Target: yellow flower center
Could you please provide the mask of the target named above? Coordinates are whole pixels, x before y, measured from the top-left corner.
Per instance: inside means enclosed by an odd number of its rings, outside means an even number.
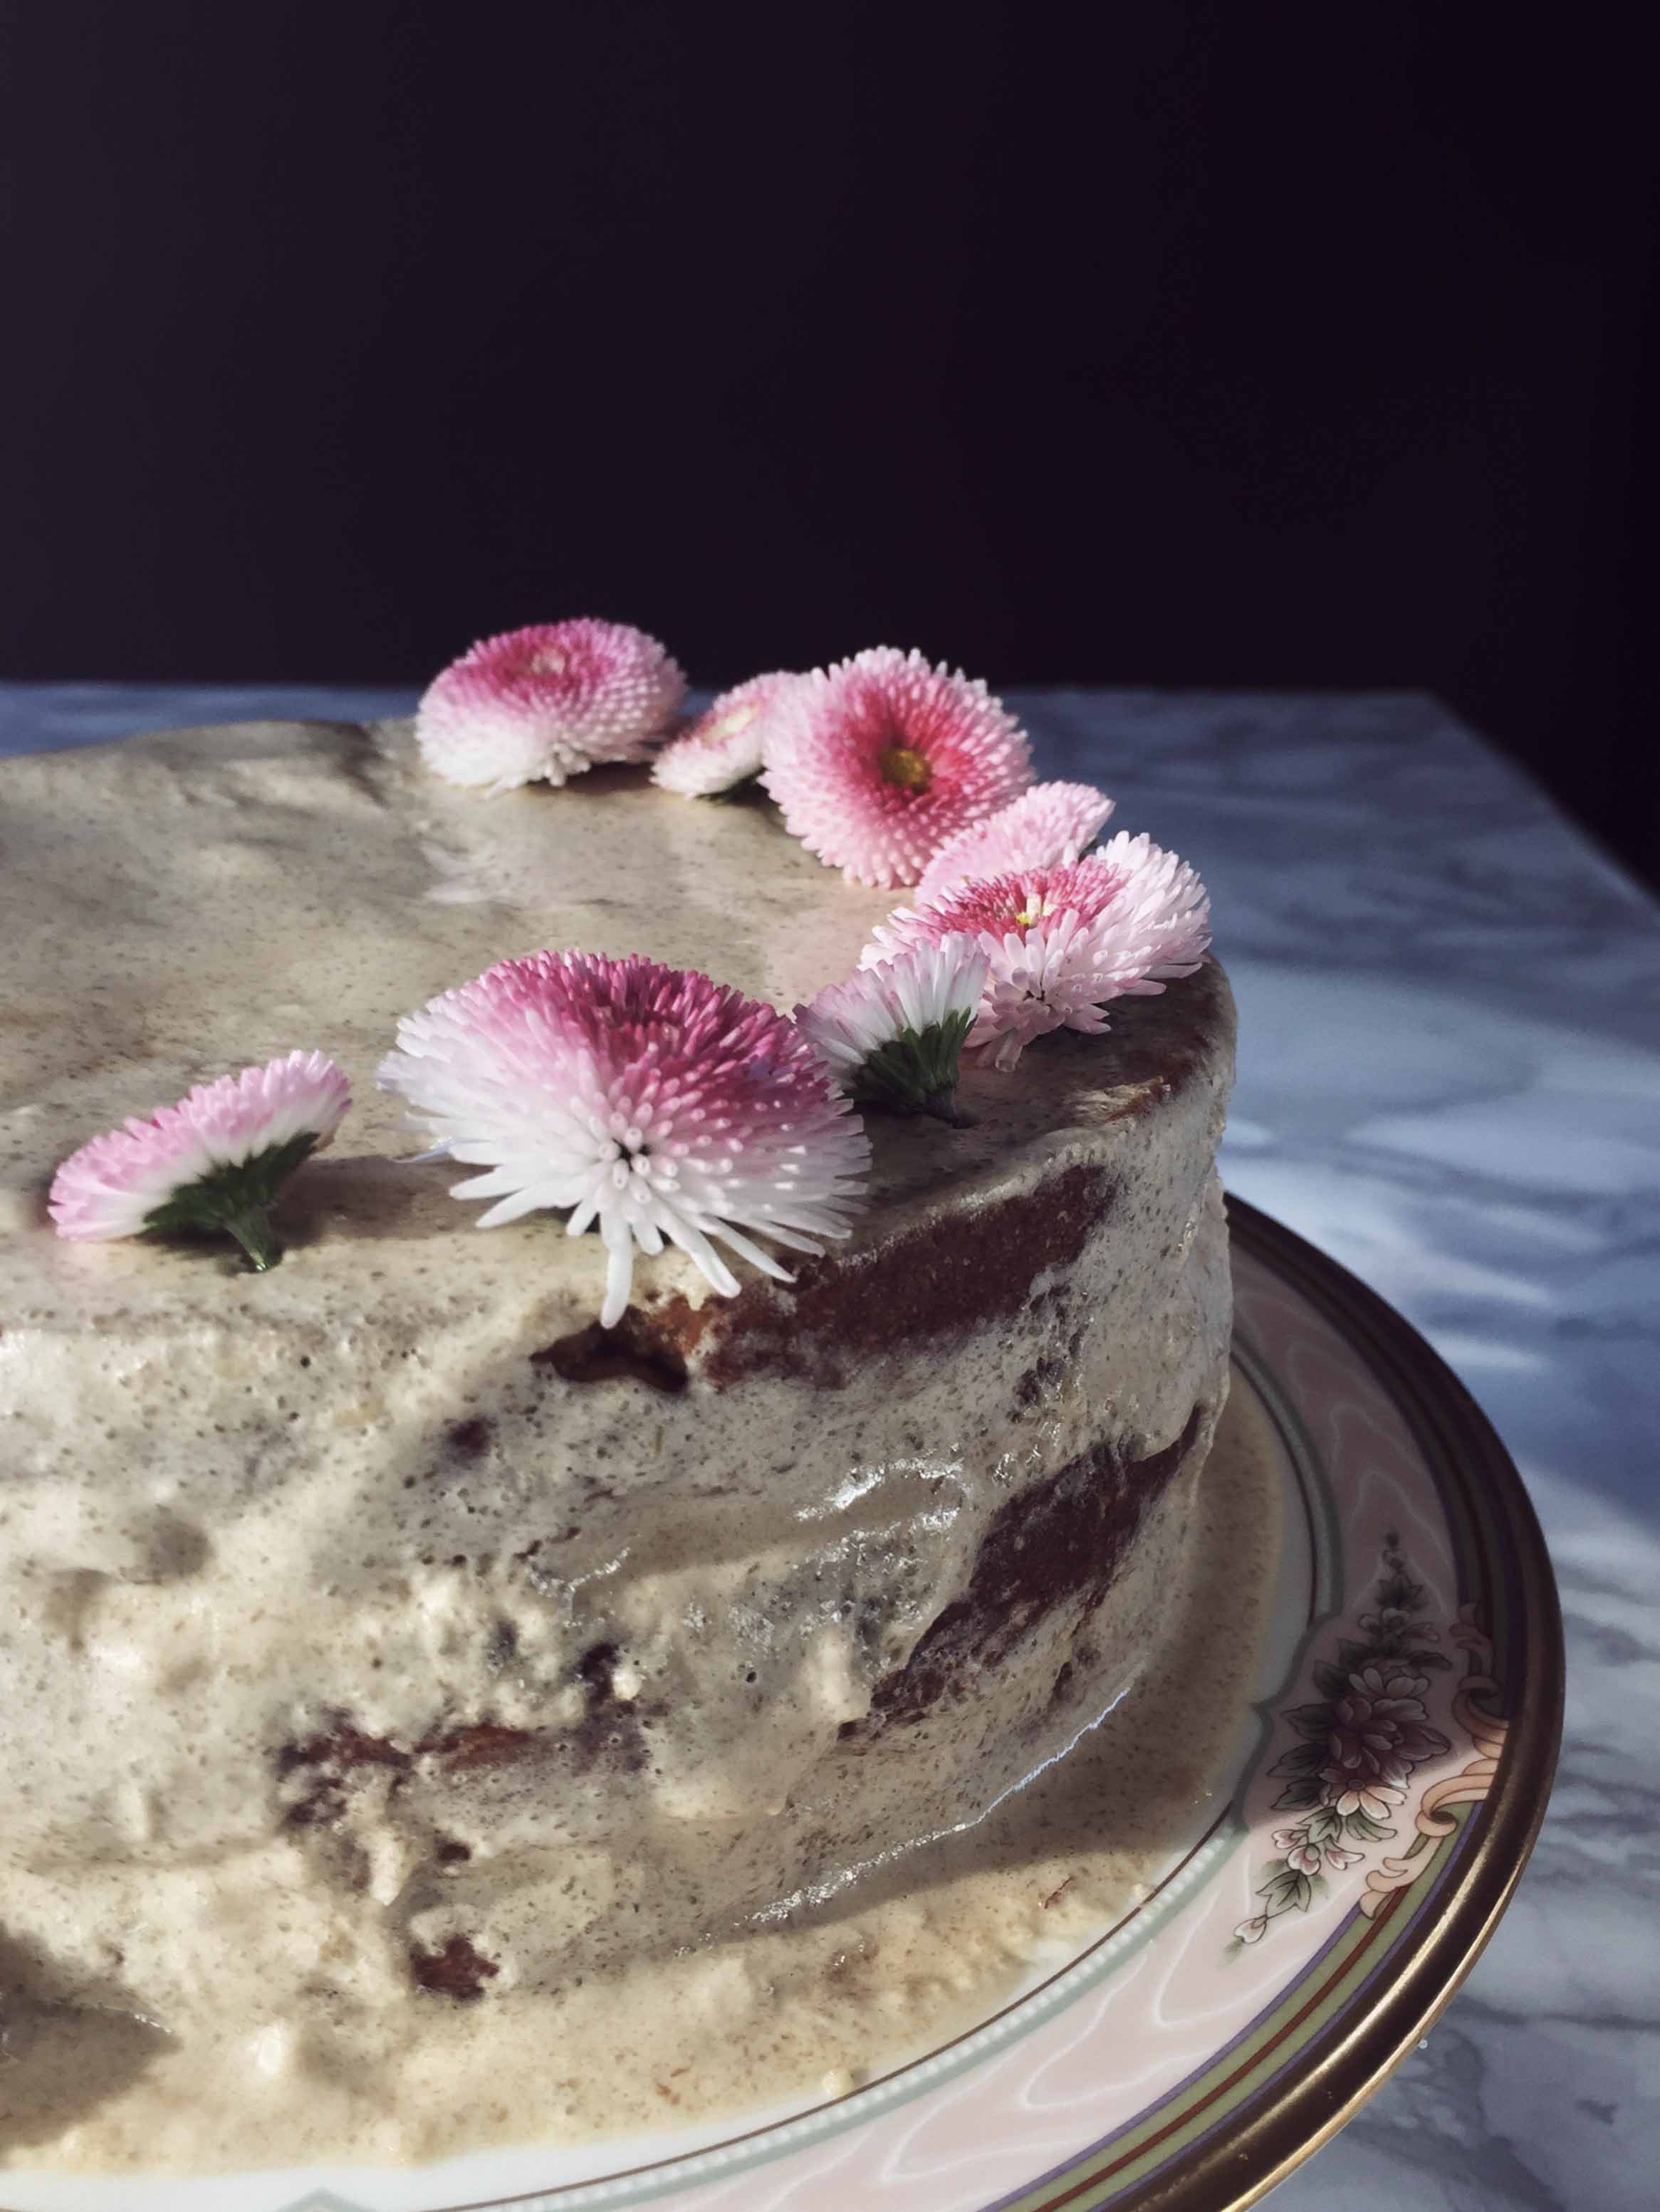
[[[896,745],[885,748],[878,756],[879,770],[885,781],[902,789],[918,793],[927,793],[932,779],[931,765],[924,755],[907,746]]]

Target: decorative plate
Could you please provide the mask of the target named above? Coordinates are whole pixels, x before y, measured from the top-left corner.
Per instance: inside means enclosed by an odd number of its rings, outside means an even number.
[[[584,2212],[653,2204],[671,2212],[1221,2212],[1251,2203],[1338,2128],[1442,2009],[1489,1936],[1524,1863],[1546,1803],[1559,1737],[1564,1672],[1555,1592],[1540,1531],[1508,1455],[1462,1387],[1406,1323],[1346,1272],[1252,1208],[1233,1201],[1237,1381],[1257,1394],[1277,1432],[1286,1507],[1279,1589],[1252,1710],[1242,1715],[1232,1802],[1206,1833],[1190,1836],[1152,1894],[1124,1919],[958,2040],[833,2102],[577,2151],[492,2150],[421,2169],[336,2168],[192,2179],[4,2175],[4,2212]]]

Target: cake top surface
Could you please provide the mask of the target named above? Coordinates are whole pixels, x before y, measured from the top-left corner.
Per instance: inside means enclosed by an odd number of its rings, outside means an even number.
[[[459,1278],[476,1298],[518,1272],[584,1319],[597,1310],[605,1260],[595,1237],[569,1240],[545,1214],[477,1237],[475,1210],[452,1200],[450,1165],[402,1166],[423,1142],[373,1079],[399,1016],[509,955],[566,945],[700,969],[785,1010],[854,968],[873,928],[903,896],[850,885],[782,831],[765,805],[690,801],[653,787],[643,769],[601,768],[557,790],[537,784],[485,799],[426,773],[405,725],[252,725],[135,738],[120,744],[14,759],[0,774],[0,1307],[11,1319],[88,1327],[108,1312],[223,1316],[252,1298],[268,1315],[366,1309],[392,1275],[426,1279],[439,1304]],[[289,1188],[281,1209],[290,1260],[266,1278],[247,1277],[231,1252],[153,1244],[74,1246],[52,1236],[43,1200],[54,1165],[77,1144],[227,1071],[298,1047],[319,1047],[352,1079],[354,1109],[341,1139]],[[1108,1040],[1055,1036],[1011,1076],[971,1075],[963,1094],[979,1126],[946,1135],[934,1124],[882,1123],[861,1240],[891,1216],[985,1176],[1059,1127],[1123,1119],[1218,1036],[1220,979],[1209,969],[1158,999],[1124,1000]],[[695,1268],[672,1252],[641,1267],[635,1296],[707,1295]]]

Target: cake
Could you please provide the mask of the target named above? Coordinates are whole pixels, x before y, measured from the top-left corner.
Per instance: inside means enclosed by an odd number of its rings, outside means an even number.
[[[785,834],[765,805],[685,800],[628,766],[482,799],[425,772],[406,726],[327,724],[189,732],[7,763],[0,781],[0,1735],[10,1804],[0,1856],[0,1983],[15,2020],[140,2021],[181,2050],[263,2049],[271,2072],[373,2074],[408,2019],[534,2004],[539,1994],[812,1913],[1017,1787],[1123,1692],[1151,1649],[1226,1385],[1230,1280],[1214,1156],[1231,1065],[1232,1005],[1213,961],[1159,994],[1117,1002],[1106,1036],[1059,1032],[962,1084],[966,1126],[873,1115],[870,1202],[845,1243],[721,1298],[678,1253],[640,1261],[622,1321],[599,1326],[605,1253],[542,1213],[482,1235],[374,1075],[398,1014],[509,954],[572,945],[706,970],[784,1010],[851,969],[896,895],[850,885]],[[227,1244],[75,1244],[52,1236],[43,1199],[56,1162],[94,1131],[299,1041],[333,1054],[358,1096],[341,1140],[295,1176],[281,1201],[283,1263],[252,1274]]]

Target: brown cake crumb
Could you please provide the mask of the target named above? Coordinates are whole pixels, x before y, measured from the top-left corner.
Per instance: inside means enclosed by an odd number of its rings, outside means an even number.
[[[414,1979],[422,1988],[463,2002],[470,2002],[483,1997],[485,1982],[496,1977],[500,1971],[499,1965],[483,1955],[467,1938],[458,1935],[451,1937],[441,1951],[430,1952],[412,1947],[410,1956]]]

